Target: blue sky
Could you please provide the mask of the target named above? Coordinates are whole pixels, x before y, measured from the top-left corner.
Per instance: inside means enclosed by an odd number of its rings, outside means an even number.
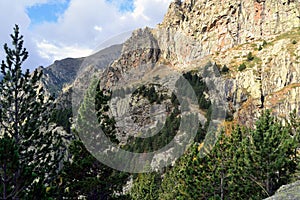
[[[57,22],[58,18],[63,14],[68,7],[70,2],[69,0],[68,1],[56,2],[51,2],[43,4],[37,4],[27,8],[27,12],[29,17],[31,21],[31,26],[37,25],[44,22]]]
[[[162,21],[169,5],[172,0],[0,0],[0,48],[5,43],[10,43],[9,34],[12,33],[14,25],[18,23],[22,35],[24,35],[25,45],[29,52],[29,59],[25,64],[25,68],[33,69],[39,66],[47,66],[51,64],[56,60],[62,59],[68,57],[82,57],[87,56],[99,50],[98,48],[122,42],[125,38],[130,36],[131,31],[147,26],[154,27]],[[4,59],[4,54],[2,49],[0,49],[0,60]]]
[[[55,1],[38,4],[31,6],[26,9],[29,17],[31,20],[31,26],[38,25],[45,22],[57,22],[59,18],[66,10],[69,6],[70,2],[70,0],[66,0],[62,1]],[[134,11],[134,1],[132,0],[106,0],[106,2],[111,3],[111,4],[116,6],[121,13],[130,12]]]
[[[117,0],[107,0],[107,2],[111,3],[115,3],[117,6],[119,10],[119,11],[124,12],[129,12],[127,11],[132,12],[134,9],[134,1],[132,0],[121,0],[123,1]]]

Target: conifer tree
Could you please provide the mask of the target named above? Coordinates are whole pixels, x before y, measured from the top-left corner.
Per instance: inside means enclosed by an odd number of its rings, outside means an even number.
[[[104,133],[100,133],[98,128],[101,127],[105,132],[108,131],[107,136],[111,139],[115,136],[113,130],[114,126],[109,126],[114,124],[113,122],[109,123],[109,119],[108,115],[104,115],[103,112],[109,100],[110,96],[105,94],[99,87],[99,81],[95,78],[93,78],[87,90],[79,107],[78,114],[76,117],[76,130],[72,131],[76,133],[77,139],[72,142],[70,146],[69,151],[71,158],[64,163],[64,167],[59,176],[59,179],[54,182],[52,186],[52,193],[55,198],[62,197],[75,199],[82,195],[88,199],[102,200],[118,198],[127,198],[122,194],[122,187],[128,179],[128,173],[120,172],[109,167],[102,163],[94,157],[97,152],[103,152],[107,143],[103,142],[104,137]],[[107,123],[105,127],[100,124],[104,121]]]
[[[238,126],[234,129],[230,135],[221,134],[213,149],[208,154],[203,157],[200,153],[201,146],[195,144],[186,155],[184,155],[171,171],[167,172],[163,180],[160,195],[160,199],[263,199],[273,194],[280,186],[288,183],[291,179],[297,168],[298,156],[295,152],[298,144],[295,134],[291,135],[290,127],[281,125],[267,110],[257,122],[255,130],[242,129]]]
[[[297,155],[295,155],[296,145],[297,140],[293,137],[288,126],[283,126],[282,123],[277,120],[272,116],[270,111],[266,111],[257,122],[255,130],[250,131],[250,139],[248,145],[248,153],[250,161],[246,169],[249,173],[254,185],[259,186],[260,190],[257,190],[257,194],[262,198],[264,198],[273,195],[278,188],[283,185],[288,183],[293,174],[296,170],[297,164]]]
[[[158,172],[150,172],[146,173],[138,174],[138,176],[134,182],[134,183],[130,191],[130,195],[133,200],[157,200],[159,195],[158,190],[159,192],[160,182],[160,177]],[[150,165],[146,165],[146,168],[150,168]]]
[[[71,198],[73,199],[82,196],[86,197],[88,199],[97,199],[103,200],[117,198],[125,198],[124,195],[121,195],[122,190],[122,186],[126,183],[128,177],[128,173],[119,172],[113,169],[106,166],[96,159],[85,147],[83,143],[79,140],[74,140],[71,144],[69,148],[70,155],[72,156],[69,160],[65,162],[63,170],[60,172],[59,176],[52,185],[51,192],[51,196],[57,198]]]
[[[28,57],[28,52],[23,46],[23,36],[19,35],[19,26],[15,25],[14,32],[11,36],[12,40],[12,49],[5,43],[4,48],[6,55],[6,60],[1,62],[1,73],[4,77],[0,82],[0,146],[0,194],[3,199],[39,199],[46,195],[45,188],[51,181],[58,171],[62,160],[65,148],[64,141],[64,136],[60,133],[55,125],[49,123],[51,107],[53,103],[51,98],[46,99],[44,91],[39,81],[42,74],[36,70],[31,75],[28,69],[25,73],[22,70],[22,65]]]
[[[298,149],[300,149],[300,119],[296,110],[294,110],[290,115],[290,121],[288,122],[290,131],[295,145],[293,149],[294,149],[294,156],[291,157],[295,158],[295,162],[298,163],[297,168],[292,178],[292,181],[295,181],[300,179],[300,158]]]

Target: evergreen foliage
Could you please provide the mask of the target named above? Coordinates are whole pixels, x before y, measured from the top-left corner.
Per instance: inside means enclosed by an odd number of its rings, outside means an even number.
[[[6,55],[6,60],[1,62],[1,73],[4,77],[0,82],[0,92],[1,96],[0,101],[0,131],[1,129],[0,138],[0,192],[3,199],[39,199],[46,196],[46,192],[45,187],[51,182],[58,172],[65,150],[64,137],[54,124],[50,124],[51,109],[53,106],[53,102],[51,98],[46,98],[43,88],[39,83],[42,73],[35,70],[31,75],[28,70],[24,73],[22,70],[22,65],[28,57],[28,52],[23,46],[23,36],[19,35],[19,26],[15,25],[14,32],[11,36],[12,40],[12,49],[5,43],[4,48]]]
[[[252,61],[254,59],[254,55],[253,57],[252,52],[249,52],[247,55],[247,61]]]
[[[258,121],[254,130],[244,129],[236,127],[229,137],[222,133],[214,147],[208,154],[203,157],[200,153],[201,146],[195,144],[185,156],[180,159],[173,169],[166,174],[161,185],[160,199],[262,199],[272,195],[281,185],[289,183],[297,168],[298,156],[295,152],[299,144],[297,138],[300,136],[291,135],[291,130],[288,126],[284,126],[273,117],[269,111],[266,111]]]
[[[287,184],[295,171],[296,170],[297,162],[294,152],[297,146],[297,141],[291,134],[289,128],[284,126],[273,117],[270,113],[270,111],[268,111],[263,114],[261,118],[257,121],[255,130],[250,131],[250,139],[247,144],[248,146],[248,155],[252,165],[248,167],[248,171],[251,172],[250,178],[258,185],[262,188],[260,191],[260,196],[263,197],[272,195],[282,184]]]
[[[85,147],[83,143],[79,140],[74,140],[70,146],[69,150],[72,157],[68,161],[64,163],[64,167],[55,182],[53,182],[52,187],[50,192],[52,197],[57,198],[69,198],[74,199],[82,196],[88,199],[98,199],[102,200],[111,199],[121,199],[126,197],[121,195],[122,187],[126,182],[128,178],[128,174],[121,172],[119,172],[103,164],[91,155],[89,151]]]
[[[62,109],[54,108],[52,112],[51,119],[50,121],[57,124],[57,125],[62,127],[69,133],[71,133],[71,125],[70,118],[72,118],[73,114],[72,109],[70,108]]]
[[[161,148],[167,145],[174,137],[179,129],[181,119],[179,111],[178,113],[178,108],[175,107],[172,112],[167,118],[163,127],[155,136],[146,138],[132,137],[130,137],[127,143],[123,148],[126,150],[133,152],[141,153],[146,152],[152,152]]]
[[[147,173],[139,174],[135,180],[133,185],[131,189],[130,190],[130,195],[133,200],[157,200],[159,196],[160,180],[161,180],[160,175],[158,172],[150,172],[152,173]]]
[[[224,65],[221,70],[221,73],[228,73],[229,72],[229,68],[225,65]]]
[[[192,72],[188,72],[184,74],[183,75],[183,76],[188,82],[192,87],[194,92],[198,99],[198,103],[200,108],[206,110],[211,106],[211,103],[209,99],[206,99],[205,94],[206,93],[209,91],[207,86],[206,85],[206,84],[198,74],[193,74]],[[185,96],[189,97],[193,95],[187,93],[192,91],[191,90],[185,87],[188,87],[186,83],[185,85],[185,82],[181,80],[178,80],[175,85],[177,87],[179,95],[180,94],[182,95],[180,96]]]

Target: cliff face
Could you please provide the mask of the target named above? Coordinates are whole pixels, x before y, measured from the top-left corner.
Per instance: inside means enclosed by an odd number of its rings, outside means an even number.
[[[228,109],[240,123],[252,125],[263,109],[272,109],[274,113],[280,117],[287,117],[294,108],[300,112],[300,28],[300,0],[220,0],[187,0],[183,2],[177,0],[172,3],[162,23],[153,29],[136,30],[124,46],[120,59],[116,60],[104,74],[101,79],[108,87],[127,73],[135,68],[139,65],[148,65],[151,69],[163,65],[177,71],[201,70],[209,60],[221,69],[225,64],[229,69],[229,73],[221,74],[221,78],[212,77],[214,88],[218,88],[218,92],[212,92],[210,98],[216,101],[220,92],[228,101]],[[239,71],[239,65],[245,65],[245,69]]]
[[[210,0],[187,0],[183,2],[175,1],[171,4],[164,20],[155,32],[158,38],[163,57],[174,65],[183,70],[201,67],[208,59],[221,67],[226,65],[231,71],[224,76],[225,82],[219,83],[226,85],[223,89],[229,104],[229,109],[234,112],[237,119],[244,124],[252,125],[262,109],[272,109],[274,113],[280,117],[287,117],[290,112],[295,109],[300,111],[299,99],[300,67],[299,63],[300,59],[300,0],[239,0],[235,1],[225,0],[218,1]],[[242,71],[237,70],[241,64],[246,64],[246,69]],[[250,52],[254,58],[247,59]]]
[[[69,84],[73,82],[75,79],[78,71],[83,61],[83,58],[76,59],[72,58],[67,58],[60,61],[55,61],[53,64],[46,68],[41,69],[43,72],[43,81],[45,84],[48,91],[53,94],[53,93],[57,95],[62,89],[65,84]]]
[[[179,32],[196,40],[201,44],[200,54],[205,55],[220,51],[224,51],[236,45],[263,39],[267,40],[273,38],[275,35],[292,30],[295,27],[299,27],[300,23],[300,0],[222,0],[218,1],[214,0],[187,0],[182,3],[181,1],[175,1],[171,4],[168,12],[163,22],[159,26],[159,28]]]

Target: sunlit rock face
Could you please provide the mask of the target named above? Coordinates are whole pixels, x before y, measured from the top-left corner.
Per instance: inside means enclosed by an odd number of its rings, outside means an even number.
[[[299,194],[300,188],[300,183],[299,181],[288,185],[286,185],[282,186],[272,197],[265,199],[268,200],[280,200],[284,199],[289,200],[289,199],[293,200],[300,199],[300,192]]]

